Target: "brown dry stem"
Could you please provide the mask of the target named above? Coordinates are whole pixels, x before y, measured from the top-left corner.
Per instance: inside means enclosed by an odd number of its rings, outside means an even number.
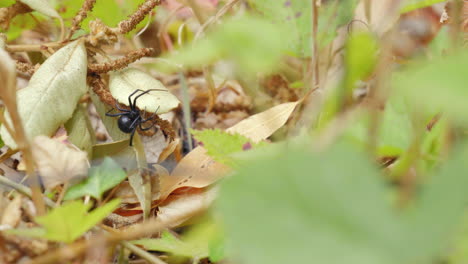
[[[20,2],[16,2],[16,3],[8,7],[0,8],[0,28],[4,30],[7,30],[12,19],[17,15],[27,13],[32,11],[32,9],[28,6]]]
[[[110,62],[99,64],[92,64],[88,66],[89,71],[92,72],[99,74],[106,73],[110,71],[113,71],[122,69],[126,67],[131,63],[135,62],[143,57],[150,55],[153,51],[153,49],[149,48],[141,48],[143,49],[136,50],[131,52],[123,57]]]
[[[88,12],[92,11],[93,7],[96,2],[96,0],[86,0],[78,12],[73,19],[71,28],[68,36],[67,39],[70,39],[76,30],[80,29],[80,25],[83,20],[86,19]]]
[[[31,64],[22,62],[16,61],[16,67],[17,71],[18,71],[31,75],[33,75],[36,70],[36,67]]]
[[[147,0],[142,4],[140,5],[136,11],[136,12],[129,16],[130,17],[126,20],[122,21],[118,24],[118,29],[121,34],[125,34],[129,32],[135,28],[146,16],[155,6],[160,4],[162,2],[159,0]]]

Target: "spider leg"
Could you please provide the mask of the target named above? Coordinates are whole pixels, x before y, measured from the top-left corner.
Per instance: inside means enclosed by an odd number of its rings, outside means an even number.
[[[130,112],[132,111],[128,111],[130,110],[120,108],[117,102],[116,101],[115,107],[119,110],[123,112],[129,113]]]
[[[158,106],[158,107],[151,117],[147,118],[148,119],[144,119],[140,122],[143,123],[147,121],[152,120],[153,120],[156,115],[156,112],[159,110],[160,106]]]
[[[133,146],[133,138],[138,126],[138,125],[136,125],[139,120],[140,122],[140,123],[137,124],[141,125],[141,121],[141,117],[139,117],[135,119],[132,123],[130,127],[132,127],[132,130],[130,138],[130,146]]]
[[[146,128],[143,128],[140,122],[139,126],[141,131],[146,131],[154,127],[156,125],[154,123],[150,126]]]
[[[125,115],[129,113],[122,113],[112,114],[106,113],[106,116],[112,117]]]
[[[133,146],[133,138],[136,131],[136,129],[137,131],[136,126],[131,133],[130,139],[130,143],[129,146]]]
[[[150,89],[148,90],[147,90],[135,97],[133,101],[133,106],[136,107],[136,103],[137,99],[143,95],[148,93],[152,91],[164,91],[168,92],[167,90],[157,89]]]
[[[129,106],[132,110],[134,108],[134,104],[132,104],[131,99],[132,96],[136,93],[140,91],[141,92],[143,92],[143,90],[139,89],[137,89],[131,93],[128,97]]]

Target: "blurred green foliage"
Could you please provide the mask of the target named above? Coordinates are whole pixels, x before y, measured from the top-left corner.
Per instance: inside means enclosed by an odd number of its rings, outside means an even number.
[[[434,257],[442,255],[452,233],[462,215],[468,197],[465,191],[468,187],[468,165],[465,161],[468,157],[468,150],[466,146],[431,179],[413,206],[402,212],[398,212],[391,206],[387,196],[390,189],[384,185],[383,179],[376,167],[363,153],[344,143],[335,145],[324,152],[318,153],[312,151],[312,145],[303,142],[302,146],[289,145],[281,151],[276,150],[275,155],[264,158],[260,156],[252,160],[232,177],[224,182],[219,207],[224,216],[227,232],[227,238],[231,241],[239,259],[244,263],[268,264],[283,263],[367,263],[423,263]]]
[[[71,243],[97,224],[119,206],[121,200],[115,199],[96,209],[90,212],[87,211],[92,207],[92,203],[84,204],[81,200],[71,201],[51,210],[48,214],[35,218],[35,221],[43,227],[24,229],[13,229],[6,231],[9,233],[24,236],[44,238],[48,240],[69,243]]]

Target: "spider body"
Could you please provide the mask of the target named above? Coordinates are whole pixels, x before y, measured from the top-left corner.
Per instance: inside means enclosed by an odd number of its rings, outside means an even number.
[[[165,90],[154,89],[150,89],[145,91],[138,89],[129,95],[128,99],[130,110],[120,108],[116,102],[116,107],[121,113],[111,114],[112,109],[105,114],[111,117],[119,116],[118,122],[118,126],[121,131],[128,134],[131,134],[130,139],[130,146],[134,145],[133,144],[133,138],[134,134],[139,127],[141,131],[146,131],[154,127],[154,123],[150,126],[143,129],[142,124],[153,119],[156,114],[153,114],[150,118],[144,119],[140,114],[140,110],[136,107],[136,103],[137,99],[145,94],[149,93],[151,91],[163,91]],[[132,97],[138,92],[142,92],[135,97],[132,102]]]

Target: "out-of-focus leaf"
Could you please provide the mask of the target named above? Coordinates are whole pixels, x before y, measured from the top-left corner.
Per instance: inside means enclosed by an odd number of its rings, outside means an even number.
[[[463,223],[460,231],[457,236],[457,242],[452,251],[451,249],[451,253],[449,257],[449,264],[463,264],[468,258],[468,215],[466,211],[465,214],[464,221]]]
[[[127,105],[129,104],[128,99],[129,95],[136,91],[138,89],[145,91],[152,89],[158,89],[158,91],[152,91],[140,97],[137,96],[142,93],[140,92],[135,93],[132,98],[132,105],[136,97],[137,99],[136,104],[140,109],[159,114],[165,113],[170,111],[178,106],[180,102],[174,95],[170,93],[166,87],[162,83],[151,76],[137,69],[128,68],[124,70],[116,72],[110,74],[109,89],[115,99],[121,103]]]
[[[251,5],[267,18],[275,23],[276,27],[283,27],[287,29],[284,33],[283,31],[280,39],[286,43],[289,49],[296,55],[302,57],[311,56],[312,38],[312,28],[311,24],[312,18],[312,10],[311,1],[293,0],[267,1],[269,0],[250,0]]]
[[[231,154],[256,147],[259,143],[250,142],[249,138],[248,138],[237,133],[233,134],[217,129],[207,129],[202,131],[192,130],[191,132],[198,141],[202,143],[204,148],[207,150],[207,154],[214,158],[217,161],[222,163],[229,164],[231,160],[228,156]]]
[[[88,157],[92,158],[92,147],[95,141],[94,131],[92,128],[87,112],[86,108],[83,106],[78,106],[73,115],[72,118],[65,123],[65,127],[68,133],[68,139],[76,146],[82,150],[88,152]]]
[[[361,80],[367,77],[372,71],[377,61],[377,49],[378,49],[376,41],[369,33],[357,33],[350,36],[347,42],[345,50],[346,50],[345,62],[346,64],[346,73],[345,82],[347,93],[351,93],[355,86],[357,81]]]
[[[17,96],[18,109],[26,134],[30,138],[40,135],[45,135],[50,136],[63,124],[71,117],[81,96],[86,92],[87,56],[83,41],[75,41],[62,48],[47,59],[35,73],[32,77],[27,87],[18,91]],[[13,139],[6,130],[3,125],[0,130],[0,134],[6,145],[14,149],[17,147]],[[8,114],[4,113],[8,122],[12,122]]]
[[[325,263],[400,263],[411,249],[405,246],[401,239],[406,230],[397,220],[385,198],[385,189],[383,183],[379,182],[378,172],[367,158],[361,154],[345,146],[336,146],[323,153],[309,152],[307,147],[288,146],[274,158],[261,158],[253,159],[235,175],[224,182],[221,194],[219,207],[224,214],[225,225],[227,229],[227,238],[231,239],[240,260],[244,263]]]
[[[19,229],[9,230],[8,233],[25,236],[38,237],[53,241],[57,241],[61,242],[70,243],[77,239],[87,231],[97,224],[105,217],[113,211],[121,203],[117,198],[91,212],[87,212],[91,206],[91,203],[85,204],[81,201],[74,201],[66,203],[59,207],[52,209],[47,215],[36,217],[35,221],[43,226],[43,228]]]
[[[103,162],[100,166],[96,167],[92,167],[89,171],[89,177],[82,182],[73,186],[69,189],[65,195],[64,199],[68,200],[77,198],[89,195],[97,199],[101,199],[103,193],[117,185],[121,182],[126,178],[126,174],[118,164],[110,158],[105,158]]]
[[[439,171],[432,176],[425,185],[420,196],[413,209],[409,213],[408,217],[412,236],[409,238],[408,245],[418,245],[411,248],[414,255],[426,263],[432,258],[439,256],[443,250],[447,248],[450,241],[456,230],[456,228],[465,213],[468,196],[466,191],[468,187],[468,163],[466,162],[468,158],[468,143],[460,143],[458,151],[452,154],[453,157],[444,164]]]
[[[436,58],[428,61],[421,61],[408,67],[394,76],[393,85],[397,96],[403,96],[407,98],[410,105],[416,110],[431,115],[440,111],[444,113],[444,115],[457,122],[464,123],[468,120],[468,104],[465,102],[468,97],[468,91],[465,84],[468,83],[468,75],[465,70],[468,65],[468,52],[460,52],[458,53]]]
[[[396,100],[391,100],[386,106],[382,113],[381,122],[377,138],[377,155],[381,157],[398,156],[408,150],[413,136],[413,131],[409,110],[403,102],[399,102]],[[370,119],[369,112],[359,112],[353,117],[355,121],[351,123],[344,136],[358,145],[359,148],[364,149],[368,143]],[[372,111],[382,111],[377,108]]]
[[[260,72],[269,72],[279,65],[278,63],[286,46],[286,41],[282,34],[281,26],[275,25],[269,22],[255,17],[243,16],[244,17],[230,19],[212,31],[204,38],[183,49],[176,53],[171,54],[168,59],[178,65],[183,65],[189,67],[203,66],[218,61],[216,60],[226,59],[234,61],[240,74],[252,74]]]
[[[33,156],[45,187],[50,189],[60,184],[76,182],[86,177],[88,171],[89,163],[87,159],[87,154],[68,143],[63,142],[44,136],[37,136],[34,140],[32,147]]]
[[[128,179],[129,183],[133,190],[140,204],[140,206],[143,210],[144,218],[148,217],[151,209],[151,204],[153,196],[152,195],[152,187],[151,176],[157,177],[155,175],[151,175],[149,170],[139,169],[128,175]]]
[[[217,239],[220,232],[219,228],[212,222],[199,223],[193,227],[179,239],[170,233],[166,231],[162,233],[161,238],[157,239],[149,239],[151,238],[137,240],[131,242],[137,245],[143,246],[147,250],[152,250],[166,252],[170,253],[174,255],[198,259],[209,257],[211,261],[210,246],[215,242],[221,242]],[[222,259],[221,252],[217,259]]]
[[[353,18],[355,8],[358,2],[357,0],[348,0],[346,1],[334,1],[322,2],[319,13],[318,23],[317,42],[322,47],[328,44],[336,37],[338,28],[351,22]]]
[[[428,7],[435,4],[447,1],[448,0],[411,0],[409,1],[405,1],[405,5],[402,7],[400,12],[403,14],[417,9]]]

